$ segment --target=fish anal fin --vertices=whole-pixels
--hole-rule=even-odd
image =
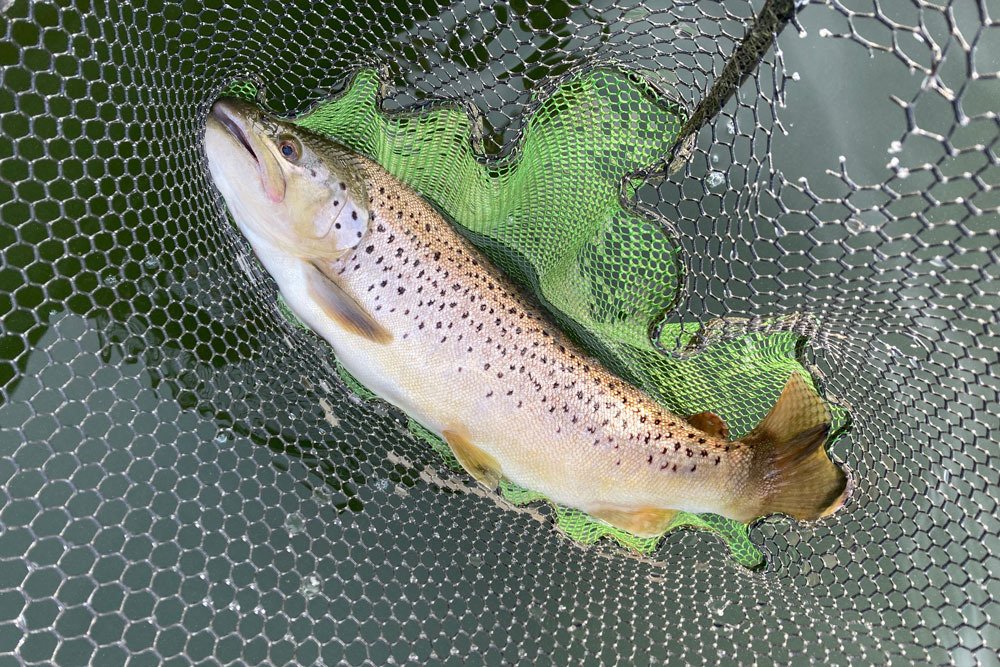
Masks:
[[[457,429],[444,430],[442,435],[465,470],[478,481],[491,490],[495,490],[502,476],[502,470],[496,459],[470,442],[466,434]]]
[[[346,330],[376,343],[387,344],[393,340],[392,334],[381,325],[361,306],[334,281],[316,265],[311,263],[306,269],[307,275],[307,293],[325,314]]]
[[[725,421],[715,413],[706,411],[692,415],[687,418],[688,423],[693,427],[704,432],[713,437],[725,440],[729,438],[729,428]]]
[[[653,537],[662,534],[667,528],[677,513],[675,510],[655,508],[619,509],[605,508],[589,512],[593,517],[601,520],[615,527],[641,537]]]

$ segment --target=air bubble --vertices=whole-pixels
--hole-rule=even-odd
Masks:
[[[709,187],[714,188],[724,183],[725,179],[724,175],[721,171],[713,170],[708,175],[706,179]]]
[[[101,282],[108,287],[113,287],[120,283],[121,281],[120,277],[115,273],[110,271],[105,273],[101,277]]]
[[[313,497],[316,502],[320,504],[327,504],[331,502],[333,497],[333,491],[327,484],[321,484],[313,489]]]
[[[373,485],[376,490],[381,491],[385,491],[389,488],[390,482],[386,479],[379,478],[374,481]]]
[[[214,440],[217,443],[222,444],[227,442],[229,438],[228,431],[220,430],[215,437]]]
[[[151,255],[146,257],[143,261],[143,265],[148,269],[155,269],[160,266],[160,262],[158,258]]]
[[[302,532],[305,528],[305,519],[299,512],[295,512],[287,516],[285,523],[285,527],[289,535],[294,535]]]
[[[856,218],[849,218],[843,223],[847,230],[853,233],[860,233],[866,231],[867,229],[866,225]]]
[[[311,574],[304,579],[300,588],[301,594],[307,599],[311,599],[318,595],[321,589],[321,581],[317,575]]]
[[[795,81],[799,81],[800,80],[800,76],[799,72],[796,71],[791,74],[791,78]]]
[[[622,19],[626,22],[635,22],[643,19],[649,15],[651,11],[647,8],[642,6],[637,6],[625,12]]]

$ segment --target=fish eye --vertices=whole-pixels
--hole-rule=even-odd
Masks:
[[[298,145],[298,142],[290,138],[284,138],[280,140],[278,145],[279,151],[284,158],[290,162],[295,162],[301,157],[301,151]]]

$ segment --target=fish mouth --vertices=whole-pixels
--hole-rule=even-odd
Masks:
[[[260,161],[239,119],[245,117],[240,113],[237,100],[221,99],[213,104],[210,113],[248,152],[259,167]]]
[[[231,98],[223,98],[216,101],[211,108],[209,120],[218,123],[253,159],[253,166],[259,177],[264,193],[273,202],[283,202],[286,190],[285,177],[275,153],[270,147],[268,140],[259,134],[262,115],[260,109],[245,101]]]

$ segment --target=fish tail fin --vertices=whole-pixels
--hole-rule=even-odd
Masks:
[[[793,372],[774,407],[751,433],[739,440],[751,449],[749,483],[753,487],[748,504],[756,515],[747,520],[774,513],[786,514],[801,520],[813,520],[828,515],[843,505],[847,495],[847,476],[828,456],[824,447],[830,428],[830,414],[823,400],[798,373]]]

